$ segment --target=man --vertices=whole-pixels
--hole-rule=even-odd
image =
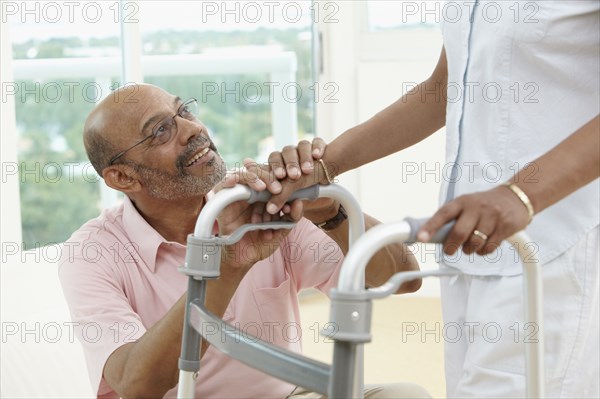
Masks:
[[[84,128],[84,142],[90,160],[107,185],[125,194],[124,204],[103,213],[80,228],[69,240],[76,253],[63,256],[60,262],[59,276],[85,353],[91,381],[99,397],[152,397],[175,396],[187,278],[176,270],[184,262],[186,237],[193,232],[196,220],[209,194],[225,178],[225,166],[205,128],[194,114],[195,100],[184,101],[152,85],[135,85],[119,89],[116,95],[107,97],[89,115]],[[237,244],[224,249],[221,261],[221,277],[208,283],[206,303],[210,310],[246,333],[300,352],[300,342],[289,338],[286,328],[299,326],[297,294],[301,289],[313,287],[325,292],[335,284],[342,259],[341,255],[331,257],[331,245],[337,243],[344,253],[347,248],[347,223],[336,202],[324,199],[307,206],[305,214],[314,222],[329,222],[325,232],[306,219],[301,219],[302,202],[297,201],[287,206],[287,217],[299,223],[288,234],[281,231],[251,232]],[[251,369],[204,345],[197,389],[198,397],[285,398],[295,387]],[[415,260],[401,245],[387,247],[374,258],[366,277],[367,285],[379,285],[395,272],[418,268]],[[239,202],[231,205],[218,219],[219,234],[228,234],[244,223],[266,221],[272,218],[258,207]],[[266,175],[258,176],[248,169],[228,179],[223,186],[239,181],[257,190],[280,191],[280,183]],[[391,395],[423,395],[422,391],[404,387],[392,387]],[[400,287],[403,292],[416,290],[421,282]],[[368,228],[377,223],[374,219],[364,216]]]
[[[543,268],[546,365],[546,393],[548,397],[599,397],[599,209],[600,143],[599,88],[600,4],[596,1],[569,1],[491,2],[481,0],[454,4],[460,17],[442,22],[444,42],[439,61],[430,78],[367,121],[346,131],[326,147],[321,140],[301,143],[297,149],[289,147],[269,158],[274,165],[289,165],[274,171],[279,179],[287,174],[297,180],[273,197],[267,209],[277,212],[290,189],[302,186],[298,165],[305,174],[318,173],[308,180],[325,183],[334,176],[413,145],[445,126],[447,138],[447,163],[455,166],[450,178],[443,179],[441,208],[422,228],[417,238],[425,242],[445,223],[457,220],[444,245],[444,265],[462,270],[463,276],[440,279],[444,322],[461,327],[459,339],[445,342],[447,396],[452,397],[521,397],[525,396],[524,355],[526,345],[538,339],[539,326],[524,324],[522,307],[522,265],[504,239],[524,228],[529,233]],[[494,6],[497,18],[490,19],[487,6]],[[322,160],[312,167],[312,157]]]

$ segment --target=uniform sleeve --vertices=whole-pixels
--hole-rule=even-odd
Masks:
[[[344,256],[336,242],[307,219],[303,218],[287,237],[283,248],[286,264],[298,291],[308,288],[315,288],[326,294],[336,285]]]
[[[133,309],[125,294],[120,276],[115,265],[115,260],[108,249],[94,242],[93,248],[84,241],[70,246],[78,251],[64,251],[60,260],[58,272],[63,291],[70,310],[75,334],[82,344],[92,387],[97,393],[98,397],[119,397],[103,378],[103,368],[109,356],[119,347],[130,342],[134,342],[144,334],[146,330],[140,318]]]

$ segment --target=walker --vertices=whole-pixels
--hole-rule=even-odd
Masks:
[[[372,300],[392,295],[404,282],[431,276],[448,276],[460,274],[458,270],[447,268],[431,271],[398,272],[380,287],[365,289],[364,272],[370,259],[380,249],[395,242],[416,243],[416,233],[425,220],[408,218],[403,221],[378,225],[365,233],[363,215],[358,202],[346,189],[338,185],[314,186],[295,192],[291,199],[315,199],[321,197],[333,198],[341,203],[348,212],[350,249],[344,260],[337,285],[330,293],[331,303],[330,320],[338,329],[334,335],[327,334],[334,342],[333,359],[331,365],[320,362],[260,340],[249,338],[204,308],[206,280],[220,277],[220,247],[236,243],[248,231],[263,229],[291,229],[295,223],[279,222],[244,225],[229,236],[215,237],[212,233],[212,228],[219,213],[231,203],[242,200],[250,203],[267,201],[271,193],[253,191],[247,186],[239,185],[219,192],[204,206],[197,220],[194,233],[188,236],[185,266],[178,269],[189,277],[186,309],[179,369],[178,398],[195,398],[195,381],[200,365],[200,353],[201,339],[205,339],[218,350],[249,366],[298,386],[326,395],[330,398],[363,398],[362,348],[364,343],[370,342]],[[542,305],[542,286],[541,273],[533,247],[525,233],[521,232],[508,239],[516,248],[524,266],[525,321],[539,326],[539,340],[526,345],[526,395],[531,398],[544,398],[544,381]],[[452,226],[448,223],[430,242],[442,243]],[[202,336],[204,323],[211,326],[210,335]]]

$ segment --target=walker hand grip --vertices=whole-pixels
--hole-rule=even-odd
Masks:
[[[288,200],[288,202],[298,199],[304,199],[313,200],[319,198],[319,184],[315,185],[298,190],[293,193]],[[258,202],[267,202],[271,198],[272,194],[267,190],[263,191],[256,191],[252,190],[251,197],[246,201],[251,204]]]
[[[295,227],[296,223],[292,222],[278,221],[273,222],[269,222],[253,224],[246,224],[240,227],[234,231],[231,235],[223,237],[223,241],[222,242],[226,245],[231,245],[236,243],[241,240],[243,236],[247,233],[251,231],[273,229],[273,230],[286,229],[291,229]]]
[[[408,244],[419,242],[416,237],[417,232],[418,232],[422,225],[426,223],[430,218],[414,218],[408,217],[404,219],[410,226],[410,233],[409,238],[404,242]],[[429,241],[429,243],[443,243],[446,239],[448,235],[453,227],[455,222],[453,221],[446,224],[439,229],[436,233]]]
[[[270,222],[250,224],[246,224],[240,227],[230,235],[221,240],[226,245],[231,245],[241,240],[244,235],[250,231],[271,229],[275,230],[282,229],[291,229],[295,226],[295,222],[276,221]],[[296,199],[315,199],[319,197],[319,185],[315,185],[295,191],[287,201],[292,201]],[[250,190],[250,196],[246,201],[251,204],[257,202],[267,202],[271,197],[271,193],[265,190],[261,192],[253,190]]]

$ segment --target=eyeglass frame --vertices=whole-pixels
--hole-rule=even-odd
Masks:
[[[175,118],[178,116],[183,119],[190,120],[182,116],[181,113],[183,112],[184,108],[193,103],[196,103],[197,108],[197,99],[192,97],[184,102],[180,105],[177,111],[174,115],[170,117],[166,117],[157,122],[152,129],[152,133],[133,145],[126,149],[118,153],[109,160],[109,166],[112,166],[116,160],[123,156],[127,152],[150,139],[154,138],[157,136],[154,131],[155,131],[156,127],[162,124],[166,121],[170,119],[175,127],[175,136],[178,132],[178,127]]]

